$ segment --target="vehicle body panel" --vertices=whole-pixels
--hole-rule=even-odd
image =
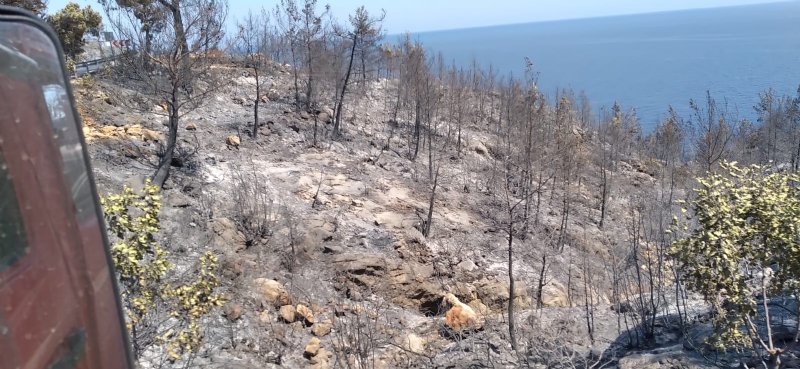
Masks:
[[[52,33],[32,15],[0,6],[0,169],[0,246],[0,253],[6,255],[0,264],[0,368],[130,368],[130,357],[103,225],[81,129],[62,62],[63,57]]]

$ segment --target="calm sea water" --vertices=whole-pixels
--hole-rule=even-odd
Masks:
[[[523,76],[525,57],[530,57],[539,76],[539,86],[552,98],[558,88],[570,88],[577,92],[584,91],[589,97],[595,110],[620,102],[624,107],[636,107],[643,128],[648,129],[665,116],[670,104],[685,116],[690,98],[702,99],[708,89],[718,102],[727,101],[729,111],[737,112],[739,117],[755,118],[753,107],[758,100],[758,94],[771,87],[780,94],[794,95],[800,83],[800,1],[793,2],[749,6],[537,23],[421,33],[415,35],[429,50],[442,53],[447,61],[466,66],[470,65],[474,59],[484,65],[492,65],[504,75]]]

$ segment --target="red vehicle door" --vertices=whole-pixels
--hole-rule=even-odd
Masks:
[[[129,352],[97,199],[80,127],[64,72],[60,50],[52,34],[34,16],[0,6],[0,369],[77,368],[130,368]]]

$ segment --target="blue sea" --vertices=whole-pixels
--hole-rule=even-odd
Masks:
[[[552,100],[558,88],[570,88],[576,92],[585,91],[596,111],[617,101],[624,107],[636,109],[643,129],[648,130],[666,116],[669,106],[675,107],[683,116],[687,116],[689,98],[703,100],[707,89],[719,103],[727,102],[729,112],[741,118],[755,119],[754,107],[760,93],[771,87],[779,94],[795,95],[800,83],[800,1],[788,2],[746,6],[509,25],[422,33],[412,35],[434,53],[441,52],[447,62],[469,67],[474,59],[485,66],[491,65],[502,75],[522,76],[525,68],[524,57],[530,57],[539,76],[539,86]]]

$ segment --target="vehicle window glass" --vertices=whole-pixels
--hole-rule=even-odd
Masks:
[[[27,248],[24,227],[12,181],[2,153],[2,149],[0,146],[0,271],[4,270],[25,254]]]
[[[89,169],[85,165],[83,148],[81,144],[78,127],[72,113],[68,94],[61,84],[47,84],[42,87],[43,96],[48,109],[56,141],[59,147],[63,163],[64,174],[75,205],[75,209],[78,221],[82,222],[96,217],[93,194],[90,187],[88,173]]]
[[[65,179],[72,195],[77,222],[98,222],[94,200],[88,175],[89,169],[86,165],[84,153],[80,139],[80,128],[73,113],[66,86],[56,49],[43,33],[34,31],[32,27],[0,24],[0,71],[9,77],[39,85],[42,91],[42,96],[48,111],[56,143],[60,151]]]

